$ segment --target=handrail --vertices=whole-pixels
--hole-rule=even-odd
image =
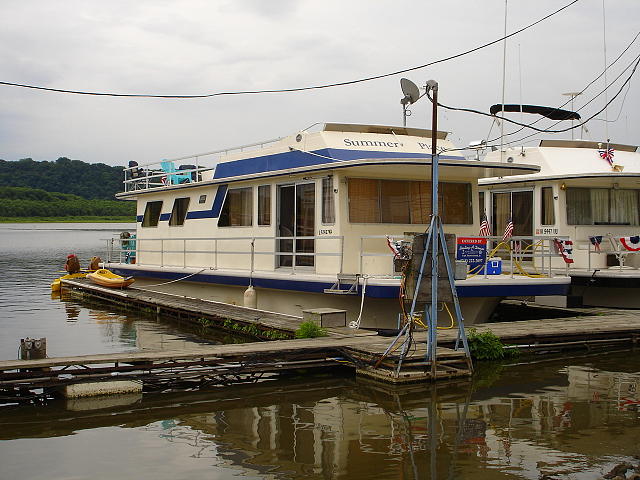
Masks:
[[[219,270],[223,258],[231,256],[243,256],[242,261],[222,268],[253,271],[271,271],[280,268],[290,268],[293,275],[300,266],[308,273],[306,266],[296,265],[299,257],[320,258],[329,257],[338,259],[335,273],[343,273],[345,240],[343,236],[235,236],[233,237],[190,237],[168,238],[152,237],[135,239],[135,255],[137,263],[142,265],[196,267],[207,266],[214,270]],[[534,276],[546,275],[553,276],[552,259],[560,256],[553,243],[554,239],[568,239],[568,236],[514,236],[507,241],[508,247],[500,251],[505,271],[513,277],[519,273]],[[400,275],[394,271],[393,252],[387,250],[386,240],[388,235],[362,235],[360,239],[357,273],[364,275],[380,275],[396,277]],[[117,239],[111,239],[107,256],[110,262],[117,258],[123,263],[123,256],[132,254],[131,248],[116,248],[117,242],[131,242],[131,239]],[[332,246],[326,251],[319,251],[317,242],[311,252],[299,251],[298,240],[307,240],[316,242],[339,241],[339,245]],[[291,265],[280,267],[277,261],[270,268],[264,268],[264,260],[256,266],[256,259],[271,256],[274,260],[289,256]],[[481,237],[475,238],[485,238],[488,243],[487,256],[491,251],[493,245],[499,245],[504,242],[500,236]],[[385,239],[385,244],[377,243],[376,247],[366,248],[365,241]],[[365,258],[385,257],[389,259],[381,262],[374,261],[365,265]],[[221,248],[221,242],[235,242],[231,250]],[[285,252],[278,241],[292,241]],[[515,248],[516,242],[527,243],[528,247]],[[157,260],[145,258],[145,254],[156,256]],[[568,275],[568,264],[565,264],[565,274]],[[526,273],[531,268],[535,269],[535,273]],[[265,246],[263,242],[274,242],[269,246]],[[190,241],[199,245],[189,245]],[[487,277],[487,269],[482,273]],[[313,267],[318,268],[315,260]],[[527,262],[523,267],[520,262]],[[250,266],[244,266],[245,262]]]
[[[234,152],[241,152],[255,147],[264,148],[281,140],[286,137],[278,137],[272,139],[256,142],[234,147],[207,152],[161,160],[147,163],[134,165],[123,168],[124,176],[124,192],[146,190],[152,188],[165,188],[171,185],[171,181],[163,183],[154,179],[163,177],[171,179],[170,175],[182,175],[189,174],[191,178],[188,183],[197,183],[203,180],[201,178],[203,172],[215,170],[215,166],[200,166],[201,157],[214,155],[218,155],[218,159],[212,160],[217,163],[223,156],[227,156]],[[170,163],[188,160],[193,160],[195,163],[195,168],[167,172],[163,170],[161,164],[166,162]]]
[[[189,155],[180,157],[170,158],[139,165],[136,167],[127,167],[123,170],[127,170],[131,168],[142,168],[158,164],[164,161],[179,161],[191,159],[195,159],[199,157],[220,154],[228,155],[230,152],[237,151],[243,152],[246,149],[254,147],[263,147],[270,144],[275,143],[286,137],[276,137],[276,138],[260,141],[239,146],[226,148],[212,151]]]
[[[615,236],[611,233],[607,233],[606,235],[602,235],[603,239],[606,237],[611,245],[611,249],[607,250],[606,247],[596,250],[595,247],[592,251],[592,241],[588,241],[588,262],[587,271],[592,271],[601,270],[596,268],[592,269],[591,260],[591,254],[600,254],[615,255],[620,265],[608,267],[605,268],[612,270],[617,268],[621,271],[628,267],[625,264],[625,258],[627,255],[640,253],[639,252],[623,249],[620,239],[621,237],[634,236],[634,234],[629,235],[617,234]]]
[[[293,274],[302,265],[296,265],[297,257],[339,257],[340,270],[342,269],[344,252],[343,253],[344,240],[343,236],[326,236],[276,236],[244,237],[191,237],[169,238],[135,238],[135,256],[137,264],[155,266],[180,266],[186,268],[188,263],[187,259],[188,255],[208,254],[213,256],[211,269],[217,270],[219,265],[219,256],[230,255],[249,255],[250,264],[249,271],[273,271],[271,270],[255,270],[255,256],[291,257],[291,269]],[[340,246],[337,252],[310,252],[298,251],[297,242],[293,240],[312,240],[316,241],[329,240],[340,240]],[[112,238],[107,241],[107,256],[108,262],[112,262],[117,257],[120,263],[123,263],[123,255],[131,253],[131,249],[121,247],[126,242],[131,242],[131,239]],[[256,242],[267,240],[277,242],[281,240],[292,240],[291,246],[291,251],[282,251],[277,244],[273,250],[256,251]],[[248,241],[247,250],[220,250],[217,243],[222,241],[231,241],[235,242]],[[187,248],[187,242],[213,242],[212,248],[204,250]],[[155,254],[160,256],[159,264],[144,260],[144,254]],[[170,255],[179,255],[178,259],[167,264],[166,257]],[[145,242],[159,242],[159,245],[144,246]],[[182,248],[172,246],[182,241]],[[235,266],[234,269],[247,270],[241,266]],[[120,248],[115,248],[114,243],[120,242]],[[275,267],[279,268],[290,268],[288,267]],[[165,244],[172,241],[170,245]]]
[[[535,269],[539,268],[549,276],[553,276],[552,265],[552,257],[562,257],[554,248],[554,239],[568,240],[569,236],[545,236],[535,235],[533,236],[513,236],[504,242],[509,243],[508,258],[504,259],[503,265],[508,265],[511,278],[517,274],[517,270],[522,270],[521,261],[532,261]],[[394,257],[393,252],[380,253],[380,243],[376,252],[367,251],[364,244],[366,240],[375,239],[387,239],[388,235],[362,235],[360,239],[359,273],[366,275],[364,261],[365,257]],[[486,239],[488,244],[487,255],[491,252],[491,244],[498,245],[504,241],[501,236],[458,235]],[[519,249],[515,248],[516,242],[529,243],[535,248],[526,247]],[[393,261],[391,261],[391,275],[395,274],[394,270]],[[396,238],[407,236],[397,234],[388,236]],[[568,264],[565,263],[565,275],[568,275]],[[485,279],[488,275],[487,269],[483,269]],[[540,265],[536,265],[535,259],[540,259]]]

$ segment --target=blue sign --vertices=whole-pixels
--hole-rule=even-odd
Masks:
[[[475,273],[485,264],[487,255],[487,242],[486,238],[468,237],[458,237],[456,245],[456,260],[463,260],[467,263],[470,272]]]

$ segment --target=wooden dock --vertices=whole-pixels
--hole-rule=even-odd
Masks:
[[[276,375],[319,369],[348,368],[358,375],[386,383],[401,384],[453,378],[468,377],[471,373],[463,352],[453,350],[457,330],[438,330],[437,375],[432,378],[430,365],[426,361],[426,331],[415,332],[410,355],[403,360],[402,368],[398,369],[398,350],[381,359],[393,339],[370,331],[335,328],[329,330],[329,336],[312,339],[294,339],[222,345],[195,344],[187,350],[173,351],[152,351],[25,360],[0,360],[0,398],[30,400],[48,395],[66,385],[88,382],[104,382],[118,380],[134,380],[142,383],[144,390],[193,389],[256,381]],[[506,343],[524,351],[553,352],[569,349],[625,347],[636,346],[640,338],[640,311],[603,309],[565,309],[572,317],[490,323],[472,326],[479,332],[490,330]],[[134,289],[122,291],[103,288],[78,280],[64,281],[74,292],[96,299],[183,318],[212,320],[212,326],[224,328],[225,319],[256,327],[256,332],[281,332],[291,339],[302,318],[185,297]]]
[[[208,325],[223,329],[230,330],[225,324],[225,320],[232,320],[256,326],[258,330],[254,336],[265,339],[269,339],[269,335],[260,335],[266,332],[279,332],[290,339],[302,320],[302,317],[248,308],[241,306],[184,296],[158,292],[132,287],[123,290],[103,287],[94,284],[87,279],[80,278],[76,279],[62,280],[62,285],[73,294],[79,296],[87,296],[93,299],[137,309],[149,313],[181,319],[190,319],[195,321],[204,320],[208,321]]]

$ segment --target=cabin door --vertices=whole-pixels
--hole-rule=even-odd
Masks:
[[[533,190],[521,190],[523,191],[501,192],[492,193],[492,206],[493,234],[497,236],[502,236],[509,218],[511,218],[514,226],[512,236],[533,236]]]
[[[314,255],[304,255],[304,253],[315,253],[315,239],[299,237],[313,237],[315,233],[315,183],[301,183],[299,184],[278,186],[277,205],[278,220],[277,231],[278,239],[276,243],[278,252],[276,263],[277,267],[292,267],[295,258],[295,266],[313,267],[315,263]]]

